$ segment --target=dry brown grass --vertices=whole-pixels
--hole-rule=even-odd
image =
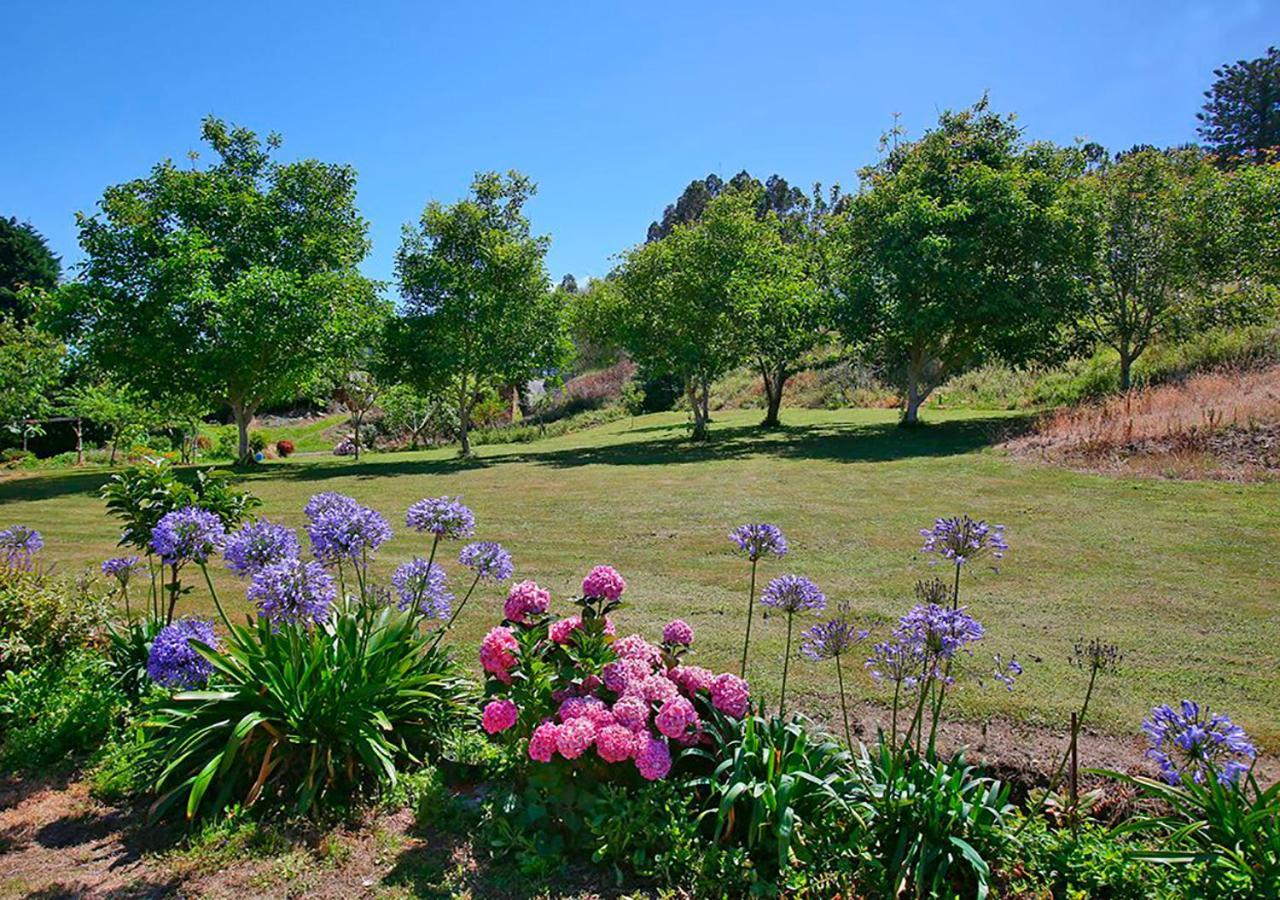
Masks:
[[[1006,447],[1016,454],[1080,467],[1168,477],[1252,480],[1280,475],[1280,365],[1260,370],[1211,372],[1197,375],[1183,382],[1134,391],[1099,403],[1058,410],[1039,421],[1030,433],[1007,442]]]

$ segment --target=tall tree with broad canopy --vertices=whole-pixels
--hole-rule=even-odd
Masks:
[[[19,324],[12,316],[0,312],[0,425],[21,438],[24,450],[27,438],[32,432],[28,427],[28,419],[39,419],[49,414],[55,389],[63,373],[65,347],[51,335],[32,326]]]
[[[181,168],[168,160],[158,163],[148,176],[107,189],[95,214],[78,216],[85,289],[58,293],[69,306],[57,318],[75,332],[68,337],[104,370],[160,400],[178,384],[183,392],[228,404],[238,429],[240,459],[249,458],[248,426],[261,405],[302,395],[366,343],[368,329],[377,327],[387,305],[357,267],[368,250],[367,224],[355,208],[356,172],[350,167],[309,159],[281,164],[271,158],[281,141],[275,134],[262,143],[254,132],[211,117],[203,121],[202,137],[216,156],[207,168]]]
[[[1204,94],[1206,101],[1197,117],[1200,122],[1198,132],[1225,165],[1230,166],[1240,163],[1265,163],[1280,160],[1280,49],[1272,45],[1264,56],[1251,60],[1241,60],[1216,69],[1214,83]]]
[[[450,396],[456,414],[462,455],[470,455],[469,427],[473,405],[486,391],[524,382],[563,363],[569,350],[564,327],[561,292],[552,292],[544,260],[550,239],[533,235],[523,207],[537,189],[527,177],[513,170],[506,175],[494,172],[476,174],[469,197],[450,205],[431,201],[416,227],[406,226],[396,260],[397,283],[406,302],[393,330],[392,351],[404,379],[424,394]]]
[[[914,142],[897,144],[880,163],[863,171],[861,191],[843,201],[824,228],[824,286],[831,291],[835,320],[849,342],[867,353],[904,392],[904,424],[918,423],[920,404],[946,379],[994,357],[1015,365],[1051,356],[1063,347],[1063,328],[1079,314],[1082,296],[1080,275],[1086,255],[1079,218],[1073,214],[1063,187],[1083,169],[1085,153],[1024,142],[1014,120],[991,111],[985,98],[968,110],[943,113],[936,128]]]
[[[61,277],[61,263],[59,257],[51,251],[44,237],[29,223],[19,223],[17,219],[0,217],[0,314],[11,315],[20,325],[31,318],[33,311],[31,307],[31,292],[49,291],[56,287]]]

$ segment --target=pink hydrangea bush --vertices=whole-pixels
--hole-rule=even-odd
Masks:
[[[590,772],[592,777],[625,777],[630,771],[651,782],[668,776],[678,749],[707,740],[703,717],[713,712],[738,720],[747,714],[751,702],[747,682],[729,673],[719,674],[681,662],[695,640],[692,627],[681,619],[664,626],[660,645],[637,633],[619,637],[611,614],[621,608],[627,581],[610,566],[595,566],[583,581],[583,596],[571,601],[577,608],[569,616],[552,612],[549,593],[530,581],[513,586],[503,609],[504,622],[487,633],[480,647],[480,661],[488,676],[482,724],[493,739],[510,743],[535,764],[558,764]]]

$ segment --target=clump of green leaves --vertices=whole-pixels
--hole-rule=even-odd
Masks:
[[[43,570],[27,571],[0,567],[0,672],[21,670],[34,663],[48,664],[57,662],[73,649],[81,646],[106,617],[105,599],[93,590],[86,579],[69,580],[58,578]]]

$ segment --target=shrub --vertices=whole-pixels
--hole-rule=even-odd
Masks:
[[[115,725],[126,705],[126,697],[113,685],[105,660],[90,651],[78,650],[57,661],[42,663],[20,672],[6,672],[0,687],[0,767],[35,771],[64,767],[82,754],[97,749]]]
[[[286,458],[295,452],[295,444],[290,440],[286,439],[278,440],[275,446],[278,456],[282,458]]]
[[[260,453],[265,451],[268,445],[268,438],[266,434],[260,431],[251,431],[248,438],[249,449],[252,454]]]
[[[107,616],[105,598],[93,591],[88,580],[64,581],[41,569],[26,571],[0,566],[0,672],[22,669],[34,662],[56,663],[69,651],[82,645]]]
[[[657,880],[666,888],[691,887],[712,849],[699,832],[696,802],[687,789],[676,783],[662,781],[631,788],[615,785],[603,785],[589,803],[585,816],[586,848],[594,863],[610,865],[620,883],[625,872]]]

